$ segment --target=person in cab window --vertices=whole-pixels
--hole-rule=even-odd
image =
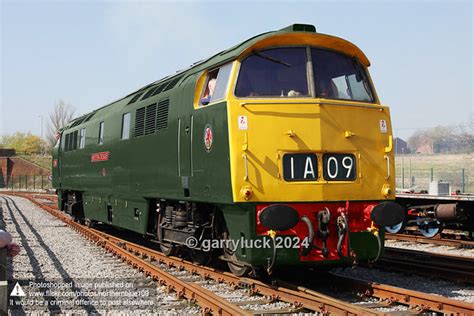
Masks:
[[[204,106],[209,104],[210,102],[215,89],[217,78],[217,72],[210,74],[209,77],[208,83],[206,88],[202,99],[201,100],[201,105]]]

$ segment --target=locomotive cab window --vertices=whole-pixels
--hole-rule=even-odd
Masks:
[[[287,47],[281,48],[269,49],[255,52],[242,61],[240,71],[235,90],[236,97],[300,97],[309,95],[307,69],[307,59],[306,48],[302,47]]]
[[[316,93],[317,97],[333,99],[339,99],[369,102],[374,102],[374,99],[368,78],[364,68],[355,58],[351,58],[343,54],[327,50],[312,48],[312,55],[313,71],[315,79]]]
[[[201,96],[199,104],[201,106],[205,106],[213,102],[224,99],[228,86],[230,73],[232,68],[232,62],[219,68],[209,72],[206,79]]]

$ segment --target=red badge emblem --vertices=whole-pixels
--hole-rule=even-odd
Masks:
[[[211,125],[207,124],[204,130],[204,144],[207,151],[208,153],[212,149],[213,141],[213,133]]]

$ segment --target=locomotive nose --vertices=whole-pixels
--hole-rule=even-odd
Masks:
[[[403,207],[399,204],[394,202],[384,202],[375,206],[372,211],[370,215],[371,220],[380,226],[392,226],[400,223],[404,221],[405,217],[405,211]]]

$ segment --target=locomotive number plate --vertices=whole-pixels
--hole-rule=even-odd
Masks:
[[[326,181],[348,181],[355,180],[356,176],[356,163],[355,156],[351,154],[323,154],[323,176]]]
[[[301,153],[297,154],[285,154],[283,157],[283,175],[285,181],[314,181],[318,178],[317,171],[318,171],[317,164],[317,155],[310,153]]]

